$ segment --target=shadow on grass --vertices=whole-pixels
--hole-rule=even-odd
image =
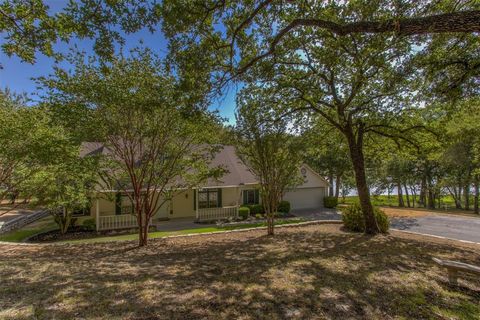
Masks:
[[[437,318],[451,316],[468,319],[477,319],[480,312],[480,283],[477,278],[460,281],[464,288],[452,288],[445,282],[446,274],[432,263],[431,255],[480,264],[480,255],[475,251],[396,238],[391,236],[366,237],[361,235],[322,231],[321,225],[281,231],[274,237],[266,237],[262,231],[171,239],[156,239],[147,248],[136,248],[133,242],[86,245],[73,245],[42,247],[0,248],[0,274],[2,281],[0,288],[0,319],[45,318],[67,319],[76,318],[125,319],[181,319],[214,318],[278,319],[335,318],[347,319],[398,318]]]

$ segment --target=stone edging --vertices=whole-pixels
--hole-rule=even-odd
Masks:
[[[256,227],[240,229],[233,230],[217,231],[208,232],[202,233],[194,233],[178,235],[174,235],[156,238],[149,239],[149,241],[157,241],[165,239],[198,236],[210,235],[223,233],[244,232],[255,230],[265,230],[267,229],[266,225],[261,227]],[[23,246],[59,246],[82,245],[87,245],[96,244],[100,242],[82,243],[77,243],[79,244],[71,243],[36,243],[16,242],[12,242],[0,241],[0,245]],[[307,221],[298,223],[286,224],[275,226],[275,229],[284,228],[289,228],[321,224],[342,224],[342,221],[336,220],[315,220],[311,221]],[[115,243],[125,241],[135,241],[133,240],[113,240],[109,241],[101,241],[102,244],[109,243]]]

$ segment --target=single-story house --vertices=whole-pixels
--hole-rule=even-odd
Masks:
[[[209,180],[200,188],[184,190],[178,190],[170,201],[158,208],[153,218],[153,222],[161,220],[179,218],[192,218],[192,220],[212,220],[237,216],[239,206],[244,205],[259,204],[261,201],[259,195],[259,184],[256,178],[236,154],[235,147],[231,146],[225,146],[215,155],[210,164],[213,167],[222,166],[227,172],[218,180]],[[133,208],[128,196],[119,191],[110,190],[102,192],[116,193],[107,197],[99,197],[94,202],[89,210],[85,210],[82,214],[95,218],[98,230],[132,227],[136,225],[135,216],[131,215]],[[286,191],[283,200],[289,201],[293,210],[323,207],[323,200],[328,187],[328,182],[305,163],[299,170],[304,179],[303,183],[292,189]],[[105,151],[103,145],[98,143],[83,143],[81,153],[83,157],[92,154],[100,154]]]

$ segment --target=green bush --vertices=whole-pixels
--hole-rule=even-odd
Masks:
[[[365,223],[363,214],[361,208],[359,204],[354,204],[345,208],[342,213],[342,218],[345,228],[352,231],[359,232],[365,232]],[[387,215],[383,211],[376,207],[374,207],[374,213],[377,224],[379,228],[381,233],[387,233],[389,228],[389,220]]]
[[[250,214],[252,215],[263,214],[266,212],[261,204],[254,204],[256,205],[251,205],[247,206],[250,210]]]
[[[335,197],[326,196],[325,198],[324,196],[324,207],[329,208],[334,208],[336,207],[338,203],[338,199]]]
[[[278,206],[278,210],[279,212],[288,214],[290,211],[291,207],[289,202],[284,200],[285,201],[281,201]]]
[[[264,217],[262,214],[258,213],[259,214],[255,214],[256,219],[263,219]]]
[[[240,207],[239,206],[238,212],[239,216],[244,220],[247,219],[250,214],[250,209],[248,207],[244,206]]]
[[[82,222],[82,226],[87,230],[93,231],[96,230],[96,224],[95,219],[87,219]]]

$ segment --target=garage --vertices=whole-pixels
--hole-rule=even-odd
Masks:
[[[292,190],[286,192],[283,199],[290,202],[291,208],[293,210],[302,209],[319,208],[323,207],[323,198],[325,194],[325,187],[316,187],[312,188],[299,188]]]

